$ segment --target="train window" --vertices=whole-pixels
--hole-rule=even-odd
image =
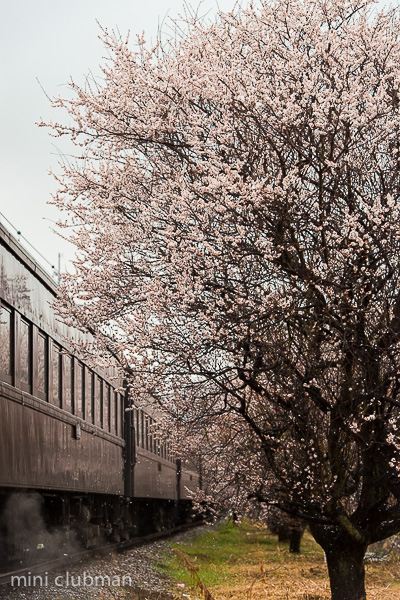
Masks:
[[[124,438],[124,434],[125,414],[124,410],[125,400],[124,395],[120,394],[118,394],[118,410],[120,425],[120,436]]]
[[[141,441],[140,436],[140,413],[139,409],[136,409],[136,440],[137,446],[140,446]]]
[[[121,424],[121,437],[125,436],[124,435],[125,419],[125,395],[120,394],[120,404]]]
[[[132,423],[134,431],[134,438],[135,446],[139,445],[138,444],[137,437],[138,439],[137,423],[138,425],[138,410],[135,406],[135,408],[133,408],[132,421]]]
[[[146,414],[145,416],[145,449],[148,450],[149,450],[149,418]]]
[[[153,449],[154,453],[160,455],[160,444],[158,438],[157,440],[156,424],[153,420],[153,425],[152,429],[153,435]]]
[[[117,419],[117,435],[122,438],[124,437],[124,432],[123,428],[124,426],[123,403],[123,396],[117,392],[116,397],[117,395],[116,403]]]
[[[77,361],[75,364],[75,403],[74,401],[75,414],[80,417],[83,417],[83,407],[84,387],[83,368],[84,370],[83,364]]]
[[[37,337],[37,387],[38,395],[41,399],[48,400],[48,340],[47,336],[43,333],[39,331]]]
[[[170,462],[174,462],[173,456],[172,449],[170,441],[167,441],[167,457]]]
[[[53,341],[52,348],[52,384],[51,403],[59,407],[61,406],[61,368],[62,362],[61,351],[61,347],[54,342]]]
[[[89,423],[93,423],[93,418],[94,414],[93,407],[93,373],[88,369],[86,369],[85,374],[85,418]]]
[[[117,433],[116,420],[116,395],[115,391],[111,391],[110,396],[110,429],[111,433],[115,434]]]
[[[65,354],[63,362],[64,362],[64,375],[63,382],[64,386],[63,393],[63,409],[72,412],[73,402],[73,358],[70,354]]]
[[[13,314],[11,310],[2,305],[0,307],[0,371],[2,380],[12,383],[12,372],[13,368],[12,359],[13,355],[12,351],[13,345],[13,340],[12,331],[13,333],[12,320]]]
[[[119,401],[119,395],[116,391],[115,394],[115,429],[116,433],[119,437],[123,437],[121,435],[121,424],[120,420]]]
[[[111,400],[112,404],[112,408],[111,423],[112,430],[117,436],[119,432],[118,413],[118,396],[116,391],[114,390]]]
[[[140,411],[141,417],[141,422],[140,426],[141,434],[141,447],[144,448],[145,448],[145,419],[143,411],[142,410]]]
[[[151,452],[153,452],[153,420],[151,417],[147,417],[148,425],[148,450]]]
[[[30,323],[21,318],[20,320],[19,337],[20,374],[20,378],[21,388],[27,391],[31,392],[32,366],[32,329]]]
[[[103,426],[103,381],[99,377],[95,375],[94,378],[94,422],[96,426],[101,427]]]
[[[103,420],[102,425],[104,429],[104,430],[109,431],[110,406],[110,388],[109,384],[105,383],[103,383]]]
[[[115,398],[116,420],[117,434],[119,437],[123,437],[123,422],[120,408],[121,406],[122,396],[118,393],[116,391]]]

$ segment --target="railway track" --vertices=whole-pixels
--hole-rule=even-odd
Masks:
[[[10,585],[13,577],[30,577],[38,576],[55,571],[56,569],[68,566],[68,568],[100,554],[110,554],[114,552],[120,552],[158,540],[170,537],[176,534],[200,525],[203,522],[195,522],[197,523],[186,524],[144,536],[136,537],[129,540],[117,543],[112,543],[73,553],[64,554],[61,556],[41,562],[36,562],[14,570],[0,571],[0,586]]]

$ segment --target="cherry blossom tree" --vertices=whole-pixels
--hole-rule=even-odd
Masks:
[[[290,552],[299,553],[303,534],[305,529],[305,522],[283,512],[271,501],[265,502],[264,497],[275,498],[275,492],[279,484],[270,469],[258,437],[250,431],[246,423],[240,415],[231,413],[222,419],[218,416],[211,417],[205,426],[204,419],[191,421],[189,429],[186,423],[182,423],[176,436],[175,450],[178,455],[183,455],[194,464],[202,479],[201,489],[192,494],[195,512],[216,518],[229,513],[233,522],[239,522],[244,517],[248,516],[257,522],[267,524],[270,531],[278,535],[279,541],[288,542]],[[165,432],[166,437],[177,424],[175,418]]]
[[[188,427],[197,427],[205,445],[216,421],[228,431],[234,422],[245,428],[254,448],[252,460],[238,462],[238,476],[253,477],[251,495],[308,522],[313,535],[326,552],[333,600],[365,600],[363,557],[368,545],[400,531],[399,431],[400,363],[400,124],[399,101],[400,65],[400,23],[397,11],[376,11],[371,0],[271,0],[221,17],[212,25],[188,19],[173,38],[150,49],[141,38],[134,48],[104,31],[104,41],[109,54],[101,82],[81,88],[72,82],[73,98],[54,100],[54,106],[66,109],[73,124],[52,123],[54,135],[71,137],[77,148],[76,160],[64,165],[54,202],[67,212],[77,250],[76,273],[64,277],[59,310],[64,317],[95,332],[99,350],[107,349],[128,369],[136,398],[154,399]],[[227,437],[233,455],[239,456],[231,435]]]

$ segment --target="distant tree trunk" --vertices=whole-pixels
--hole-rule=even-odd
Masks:
[[[289,526],[288,528],[287,524],[283,524],[277,527],[278,541],[281,542],[285,542],[289,541],[290,537]]]
[[[293,527],[290,532],[289,547],[290,553],[300,553],[301,542],[304,531],[304,527]]]
[[[291,553],[299,553],[300,551],[301,540],[306,526],[306,524],[298,519],[295,519],[284,514],[275,512],[270,517],[268,521],[268,525],[271,532],[278,535],[278,542],[289,542],[289,549]]]

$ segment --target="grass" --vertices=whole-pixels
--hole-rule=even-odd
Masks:
[[[174,544],[166,555],[160,569],[175,581],[172,591],[176,598],[199,599],[204,597],[204,590],[209,590],[213,600],[329,600],[330,596],[327,570],[322,550],[307,531],[302,542],[302,551],[300,555],[290,554],[287,544],[281,543],[263,526],[246,521],[239,526],[229,522],[180,544]],[[369,600],[400,600],[400,563],[396,562],[367,566],[367,596]],[[190,574],[195,570],[204,587],[202,592],[196,584],[197,577]],[[178,549],[179,557],[174,553],[174,549]],[[176,586],[183,583],[186,587]]]

